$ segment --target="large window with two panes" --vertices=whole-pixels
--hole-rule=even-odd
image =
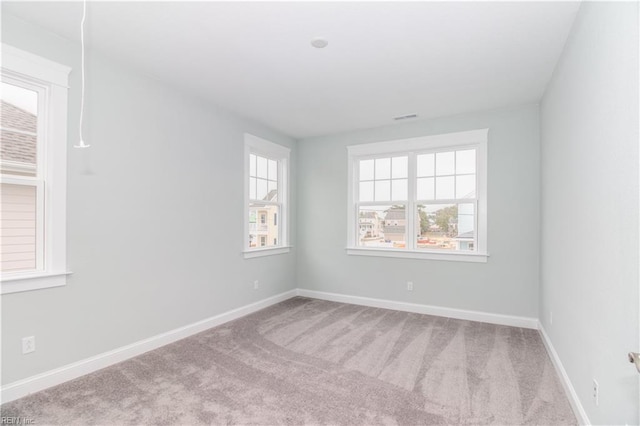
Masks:
[[[475,134],[475,138],[465,141],[464,137],[457,144],[451,142],[438,144],[438,139],[431,137],[424,140],[399,141],[395,153],[393,143],[388,143],[354,146],[350,158],[350,182],[352,189],[350,196],[350,248],[404,252],[431,253],[456,253],[473,254],[486,252],[486,140],[478,139],[479,135]],[[403,149],[408,144],[410,149]]]

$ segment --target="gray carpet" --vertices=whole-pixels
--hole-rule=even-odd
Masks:
[[[576,420],[537,331],[316,300],[298,297],[86,376],[2,406],[2,416],[16,416],[33,419],[38,424],[261,424],[330,424],[335,425],[416,424],[576,424]]]

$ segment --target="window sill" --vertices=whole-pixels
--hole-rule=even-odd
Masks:
[[[351,247],[346,249],[348,255],[384,257],[416,259],[431,260],[456,261],[462,262],[485,263],[487,262],[489,255],[484,253],[457,253],[449,252],[445,253],[421,251],[417,250],[394,250],[367,248],[353,248]]]
[[[290,252],[291,246],[278,246],[280,247],[262,248],[242,251],[245,259],[260,257],[275,255],[284,254]]]
[[[2,276],[1,290],[1,294],[6,294],[43,289],[48,288],[58,287],[66,285],[67,276],[73,273],[71,272],[59,272],[55,273],[51,272],[30,272],[28,273],[22,273],[6,274]]]

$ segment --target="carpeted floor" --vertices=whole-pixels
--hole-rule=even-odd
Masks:
[[[576,420],[537,331],[302,298],[298,297],[119,364],[2,406],[2,415],[33,419],[38,424],[261,424],[330,424],[335,425],[416,424],[538,424],[543,425],[576,424]]]

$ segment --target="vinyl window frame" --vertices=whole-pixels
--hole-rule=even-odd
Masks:
[[[487,163],[488,129],[476,130],[365,144],[347,146],[348,164],[348,178],[347,245],[346,250],[348,255],[370,256],[486,263],[488,259],[487,204]],[[416,188],[417,182],[417,155],[428,153],[443,152],[467,149],[476,149],[476,166],[475,237],[475,251],[449,251],[445,252],[431,251],[416,248],[413,236],[418,229],[415,218],[418,204],[423,204],[422,200],[417,200]],[[408,173],[408,196],[406,201],[389,201],[359,202],[359,161],[362,160],[401,156],[409,156]],[[406,213],[406,248],[358,247],[358,209],[361,204],[365,206],[370,205],[393,205],[404,204]],[[465,199],[443,200],[434,199],[430,204],[466,204]]]
[[[282,254],[290,252],[289,235],[289,186],[290,164],[290,149],[254,135],[246,133],[244,137],[244,220],[243,255],[245,259]],[[264,247],[257,246],[253,248],[249,246],[249,204],[256,201],[265,202],[261,200],[252,200],[249,193],[250,165],[250,157],[252,153],[276,161],[278,165],[278,187],[277,202],[268,204],[279,205],[278,224],[278,244],[274,246]]]
[[[66,285],[68,274],[66,260],[66,160],[68,97],[68,79],[71,68],[3,43],[2,48],[2,81],[38,91],[37,165],[35,177],[0,174],[1,183],[36,186],[37,190],[36,270],[2,273],[0,291],[4,294],[62,286]],[[4,161],[3,166],[12,166]]]

